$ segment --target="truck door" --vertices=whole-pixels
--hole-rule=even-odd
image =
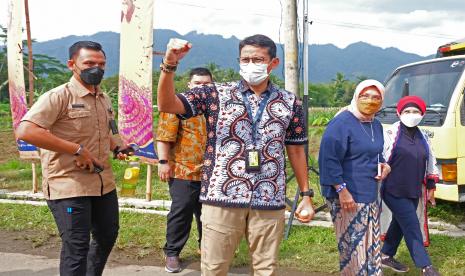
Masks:
[[[457,141],[458,142],[457,149],[457,177],[457,181],[459,193],[459,201],[465,201],[465,96],[462,90],[460,102],[460,106],[457,113],[457,136],[458,134]]]

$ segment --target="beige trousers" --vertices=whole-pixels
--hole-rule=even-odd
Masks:
[[[202,208],[202,213],[201,217],[202,223],[201,262],[201,271],[203,276],[220,276],[227,275],[229,268],[234,256],[235,251],[244,235],[248,244],[250,255],[252,259],[252,268],[251,275],[262,276],[277,275],[277,270],[279,247],[281,241],[283,237],[284,224],[284,210],[257,210],[242,208],[234,208],[220,207],[204,204]]]

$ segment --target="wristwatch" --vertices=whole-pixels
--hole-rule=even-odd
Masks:
[[[176,71],[178,63],[174,64],[169,64],[164,61],[164,59],[162,59],[162,61],[160,65],[160,70],[166,73],[171,73]]]
[[[81,144],[80,144],[78,149],[74,154],[74,156],[80,156],[84,148],[85,147]]]
[[[302,197],[306,196],[313,197],[314,195],[314,191],[311,189],[307,190],[309,191],[300,192],[300,196]]]
[[[162,159],[157,162],[160,164],[168,164],[168,160]]]

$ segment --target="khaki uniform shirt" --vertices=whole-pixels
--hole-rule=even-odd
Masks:
[[[109,160],[111,131],[108,123],[114,117],[110,98],[99,90],[96,95],[92,94],[73,77],[69,82],[47,92],[40,97],[23,118],[22,121],[29,121],[49,131],[54,135],[62,139],[82,145],[104,165],[104,170],[99,174],[90,172],[75,166],[75,156],[41,149],[42,172],[43,178],[42,185],[45,198],[51,200],[83,196],[100,196],[115,190],[114,178]]]

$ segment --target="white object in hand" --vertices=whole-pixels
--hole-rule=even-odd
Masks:
[[[187,46],[188,42],[188,41],[182,39],[172,38],[171,38],[168,43],[167,46],[168,49],[176,49],[178,50],[183,48]]]
[[[309,216],[309,212],[305,209],[303,210],[301,210],[299,214],[301,218],[302,217],[308,217]]]

